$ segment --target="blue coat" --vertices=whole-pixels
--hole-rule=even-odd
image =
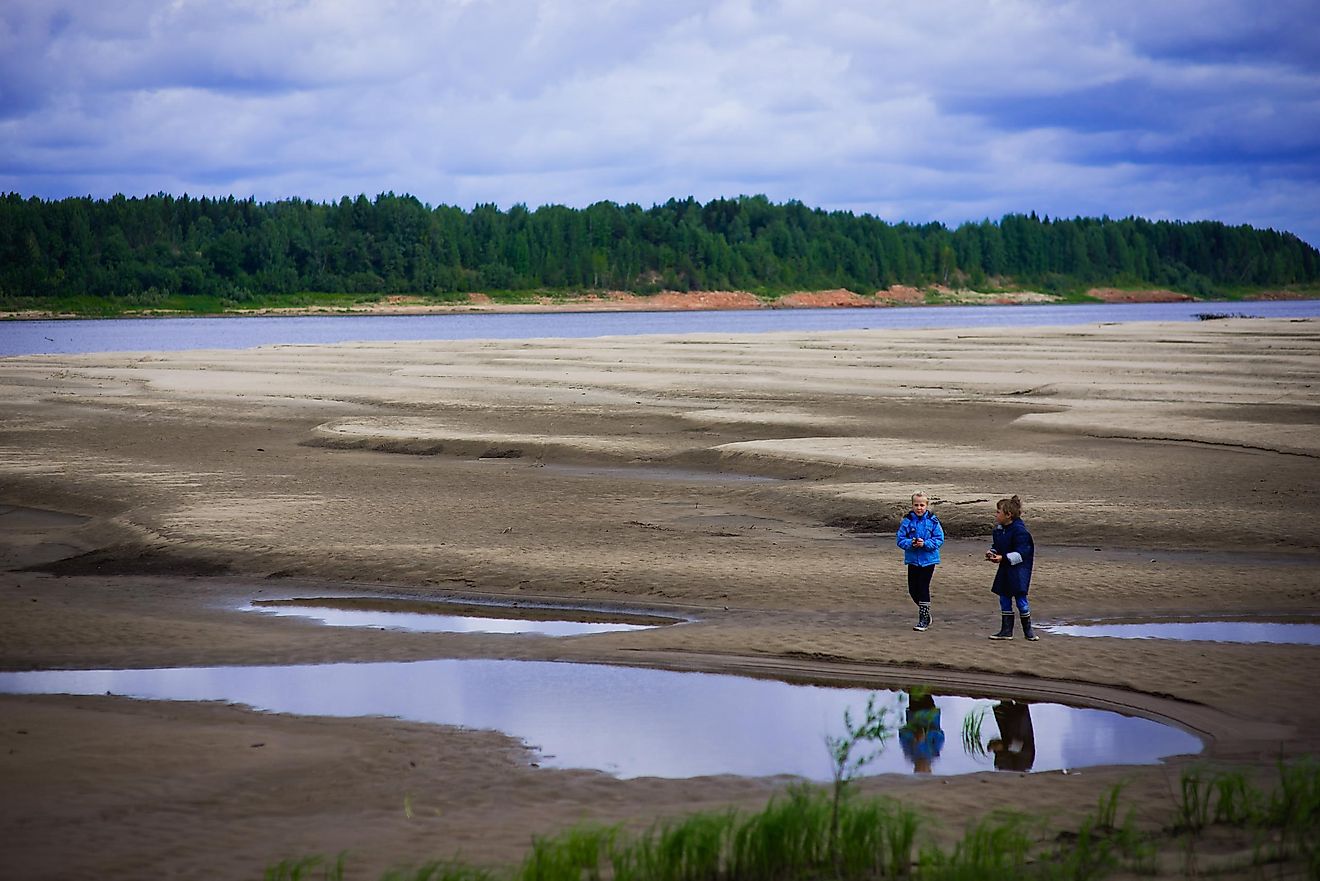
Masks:
[[[923,516],[919,517],[911,510],[900,523],[896,535],[897,546],[904,550],[904,563],[923,567],[938,564],[940,560],[939,548],[945,542],[945,535],[937,516],[928,510]],[[918,538],[924,539],[924,547],[913,547],[913,541]]]
[[[1026,524],[1018,517],[1006,526],[995,526],[992,537],[992,549],[1003,557],[997,568],[992,588],[993,593],[1003,596],[1023,596],[1028,593],[1034,556],[1034,542]],[[1014,566],[1007,556],[1015,552],[1021,556],[1021,562]]]

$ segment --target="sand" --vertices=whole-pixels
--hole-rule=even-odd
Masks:
[[[1020,493],[1040,549],[1032,596],[1038,622],[1183,616],[1312,620],[1320,610],[1320,324],[1307,320],[1231,319],[1196,323],[997,329],[270,346],[251,350],[0,358],[0,669],[139,667],[487,657],[587,660],[881,686],[925,683],[957,694],[1008,695],[1124,710],[1181,725],[1206,739],[1205,754],[1154,765],[932,778],[883,774],[862,784],[921,808],[944,840],[993,809],[1012,808],[1065,825],[1087,814],[1116,782],[1152,829],[1169,817],[1182,768],[1205,760],[1265,777],[1274,761],[1320,748],[1319,647],[1051,637],[1035,643],[987,641],[998,620],[983,550],[996,498]],[[755,809],[789,783],[783,779],[618,780],[600,772],[542,769],[522,744],[501,735],[380,719],[327,719],[263,714],[232,706],[59,696],[0,696],[0,864],[7,879],[253,878],[282,858],[347,851],[351,878],[374,878],[387,867],[456,856],[489,867],[520,861],[531,839],[586,821],[645,828],[658,818],[727,805]],[[235,612],[246,601],[302,596],[553,602],[693,618],[686,626],[558,640],[352,630]],[[934,628],[917,634],[893,531],[913,489],[925,489],[951,538],[934,581]]]

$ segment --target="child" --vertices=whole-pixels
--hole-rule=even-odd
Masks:
[[[1030,619],[1030,609],[1027,597],[1034,555],[1034,545],[1032,537],[1021,517],[1021,502],[1018,496],[998,500],[995,513],[996,525],[993,532],[992,547],[985,555],[985,559],[998,565],[991,591],[1000,596],[1001,616],[1001,630],[989,638],[995,640],[1011,640],[1013,636],[1013,604],[1017,606],[1025,639],[1035,641],[1040,638],[1033,632]]]
[[[940,561],[939,549],[946,539],[937,515],[928,511],[929,501],[925,493],[917,492],[911,496],[912,509],[901,521],[896,534],[896,543],[904,552],[904,561],[907,566],[907,577],[909,594],[918,607],[919,614],[918,623],[912,628],[920,633],[926,631],[931,626],[930,601],[930,586],[935,567]]]
[[[898,736],[902,750],[913,764],[915,773],[927,774],[932,772],[934,760],[939,756],[945,741],[945,735],[941,727],[941,714],[931,695],[922,689],[908,689],[908,701],[904,725],[899,729]]]
[[[999,729],[999,737],[989,740],[987,747],[994,756],[995,770],[1029,771],[1034,763],[1035,750],[1034,735],[1028,704],[1009,700],[998,703],[993,709],[994,718]]]

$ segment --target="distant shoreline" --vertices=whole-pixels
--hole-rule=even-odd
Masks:
[[[504,314],[596,312],[656,312],[847,308],[860,309],[899,307],[1036,304],[1201,302],[1216,303],[1314,299],[1320,292],[1262,291],[1234,300],[1208,300],[1165,289],[1126,290],[1111,288],[1090,289],[1082,300],[1027,290],[985,292],[937,287],[927,290],[897,286],[866,296],[842,289],[797,292],[776,298],[765,298],[746,291],[664,291],[649,296],[617,291],[567,297],[541,296],[518,302],[499,301],[483,293],[466,294],[466,300],[438,302],[416,295],[390,295],[373,302],[223,310],[218,312],[197,312],[163,309],[133,309],[106,315],[50,310],[0,311],[0,320],[56,320],[60,319],[360,315]]]

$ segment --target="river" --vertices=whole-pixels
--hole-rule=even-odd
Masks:
[[[1320,300],[1058,305],[939,306],[849,309],[776,309],[731,311],[500,313],[491,314],[238,316],[37,320],[0,321],[0,356],[109,352],[247,348],[266,345],[317,344],[359,341],[570,338],[649,334],[712,334],[854,330],[1069,325],[1148,321],[1193,321],[1203,314],[1290,318],[1320,318]]]

